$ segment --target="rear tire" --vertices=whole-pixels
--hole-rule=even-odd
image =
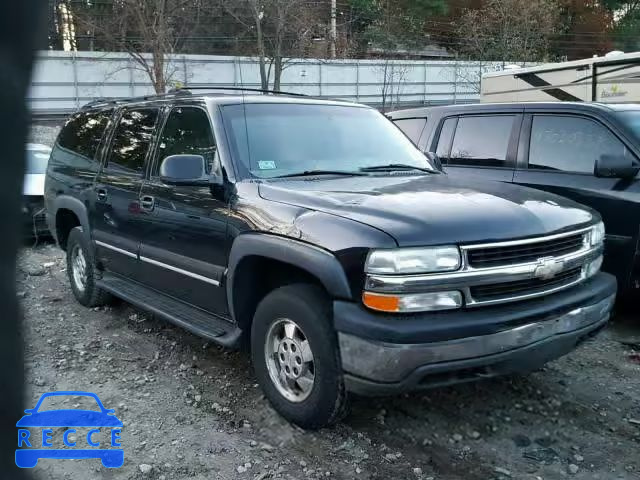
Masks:
[[[289,421],[305,429],[319,429],[339,421],[346,413],[348,406],[336,336],[333,325],[329,300],[320,288],[309,284],[295,284],[278,288],[267,295],[259,304],[252,323],[251,346],[252,361],[258,381],[266,396],[277,412]]]
[[[82,227],[75,227],[71,231],[68,237],[67,244],[67,272],[70,284],[75,297],[79,303],[87,307],[92,307],[101,306],[107,304],[111,297],[109,293],[102,289],[96,286],[96,281],[99,277],[100,273],[96,267],[93,253],[88,240],[83,231]]]

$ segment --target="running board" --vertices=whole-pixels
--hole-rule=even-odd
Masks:
[[[154,290],[118,276],[104,273],[104,277],[96,282],[97,286],[126,301],[144,310],[148,311],[197,335],[229,348],[238,348],[242,331],[234,324],[221,318],[162,294]]]

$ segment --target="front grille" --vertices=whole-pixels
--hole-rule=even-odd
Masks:
[[[520,296],[538,294],[571,284],[577,281],[581,278],[581,267],[577,267],[566,271],[549,280],[533,279],[487,285],[474,286],[470,288],[471,297],[477,302],[487,302],[509,298],[516,298]]]
[[[469,264],[472,268],[488,268],[500,266],[506,266],[534,262],[545,257],[555,257],[565,255],[579,251],[584,247],[584,233],[581,233],[540,242],[505,246],[498,246],[475,249],[471,247],[467,253],[467,257]]]

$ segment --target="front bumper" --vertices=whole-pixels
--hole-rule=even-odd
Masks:
[[[387,342],[388,332],[379,339],[358,335],[351,331],[341,330],[340,324],[348,325],[349,321],[338,317],[336,323],[345,381],[348,390],[361,394],[387,394],[477,380],[508,373],[536,370],[547,362],[570,352],[582,341],[600,330],[607,322],[615,302],[616,281],[611,275],[600,273],[593,280],[564,293],[546,298],[547,312],[540,308],[539,302],[523,302],[515,307],[496,307],[474,310],[473,315],[476,321],[476,334],[448,338],[446,327],[433,330],[434,341]],[[511,313],[511,325],[496,329],[495,318]],[[438,326],[442,327],[447,318],[445,314],[431,314],[436,316]],[[450,317],[452,330],[459,316],[466,312],[460,311]],[[400,325],[404,320],[395,318],[396,326]],[[421,330],[418,335],[424,338],[425,331]],[[406,337],[409,332],[403,331],[401,337]],[[564,302],[564,309],[559,308]]]

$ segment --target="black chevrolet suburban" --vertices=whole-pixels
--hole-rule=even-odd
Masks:
[[[248,346],[259,385],[279,413],[304,428],[319,428],[339,419],[347,404],[347,393],[387,394],[532,370],[568,352],[606,325],[615,299],[616,278],[600,272],[604,234],[599,215],[571,201],[544,192],[493,182],[460,182],[441,172],[436,159],[422,153],[380,113],[365,106],[279,94],[223,91],[181,90],[172,94],[121,101],[96,101],[73,115],[60,132],[49,163],[45,191],[49,225],[67,255],[69,283],[78,302],[89,307],[104,304],[112,294],[226,347]]]
[[[531,103],[464,105],[416,109],[393,112],[389,116],[422,150],[437,152],[447,172],[473,183],[474,179],[489,179],[541,189],[570,198],[600,212],[607,229],[604,270],[616,275],[621,293],[631,301],[640,284],[640,104],[557,103]]]

